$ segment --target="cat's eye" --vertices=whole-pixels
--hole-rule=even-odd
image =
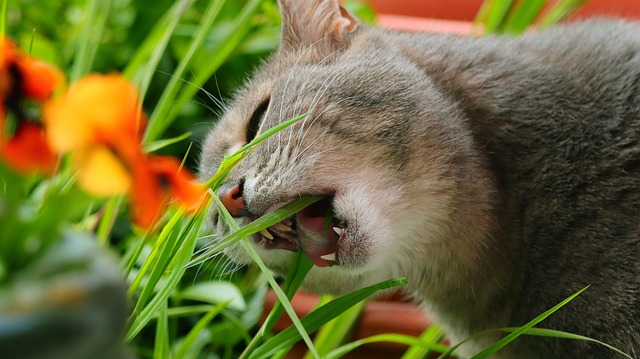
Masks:
[[[267,110],[270,102],[270,98],[268,98],[260,104],[256,109],[252,115],[248,123],[246,131],[246,141],[249,142],[253,140],[258,134],[264,120],[266,116]]]

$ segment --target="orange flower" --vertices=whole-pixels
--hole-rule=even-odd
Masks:
[[[56,157],[48,146],[46,140],[42,127],[34,123],[24,123],[19,127],[14,135],[8,142],[3,145],[0,144],[0,157],[12,168],[20,173],[27,174],[34,171],[47,173],[52,171],[55,166]]]
[[[198,210],[205,191],[204,186],[197,184],[193,175],[186,170],[180,167],[180,162],[175,158],[164,156],[143,158],[135,169],[132,196],[132,206],[134,221],[143,228],[151,228],[158,220],[160,214],[173,198],[190,213]]]
[[[141,133],[144,128],[146,118],[140,109],[140,103],[136,88],[120,75],[111,75],[89,75],[71,86],[66,94],[46,105],[43,113],[50,145],[58,151],[72,153],[74,157],[74,164],[78,171],[78,182],[86,191],[99,196],[107,196],[128,193],[131,197],[131,205],[135,223],[144,228],[150,228],[155,225],[169,203],[174,198],[181,205],[192,211],[198,208],[198,204],[205,191],[201,185],[195,183],[194,177],[187,171],[180,168],[180,162],[174,158],[149,156],[141,151]]]
[[[92,144],[97,142],[118,145],[122,140],[139,142],[139,133],[144,129],[145,117],[139,107],[138,93],[134,86],[118,74],[106,75],[93,74],[86,77],[71,86],[64,96],[49,103],[44,108],[44,118],[48,133],[49,142],[53,148],[59,151],[67,151]]]
[[[26,97],[37,101],[42,102],[50,98],[56,88],[60,86],[64,81],[64,77],[60,71],[54,67],[22,52],[8,39],[0,37],[0,95],[2,98],[2,103],[11,94],[17,93],[17,97]]]
[[[48,99],[59,85],[63,83],[63,76],[57,69],[21,52],[12,42],[0,36],[0,158],[15,170],[25,174],[31,172],[51,172],[55,164],[55,156],[52,150],[48,147],[42,127],[32,119],[27,118],[22,108],[23,99],[29,99],[42,102]],[[16,132],[12,135],[4,134],[8,112],[13,114],[13,119],[16,123]]]

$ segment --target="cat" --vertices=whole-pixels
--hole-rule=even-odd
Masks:
[[[625,21],[597,19],[530,32],[518,37],[494,36],[482,37],[400,32],[363,25],[335,0],[279,0],[282,22],[280,48],[253,74],[202,145],[199,173],[204,180],[213,175],[222,159],[268,128],[297,115],[308,114],[305,119],[265,141],[233,171],[217,194],[241,226],[303,194],[325,195],[326,199],[252,237],[252,243],[268,267],[284,274],[296,249],[302,248],[316,264],[304,282],[307,289],[322,293],[341,294],[394,277],[407,277],[406,291],[439,321],[454,344],[486,329],[521,326],[586,286],[587,290],[539,325],[590,337],[616,347],[634,357],[640,357],[640,24]],[[621,356],[603,346],[585,341],[523,336],[494,355],[498,358],[612,358]],[[469,340],[456,355],[469,357],[506,334],[494,333]],[[237,263],[251,262],[239,244],[225,253]],[[210,219],[220,238],[230,233],[212,209]],[[328,232],[321,225],[328,212],[334,216]]]

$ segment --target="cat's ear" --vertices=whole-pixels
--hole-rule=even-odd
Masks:
[[[326,56],[348,45],[350,36],[358,29],[359,23],[357,19],[339,4],[338,0],[278,0],[282,16],[281,49],[287,49],[306,48],[310,47],[317,52]]]

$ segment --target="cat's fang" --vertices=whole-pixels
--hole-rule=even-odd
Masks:
[[[278,231],[285,233],[288,233],[293,231],[293,230],[290,225],[288,225],[283,222],[280,222],[273,226]],[[288,222],[291,223],[291,221]]]
[[[259,232],[259,233],[266,238],[270,240],[274,240],[274,236],[266,229],[264,229]]]
[[[332,253],[331,253],[320,256],[320,258],[325,260],[327,261],[331,261],[335,262],[336,260],[336,253],[334,252]]]
[[[338,227],[333,227],[333,231],[339,236],[342,236],[343,233],[343,229]]]

